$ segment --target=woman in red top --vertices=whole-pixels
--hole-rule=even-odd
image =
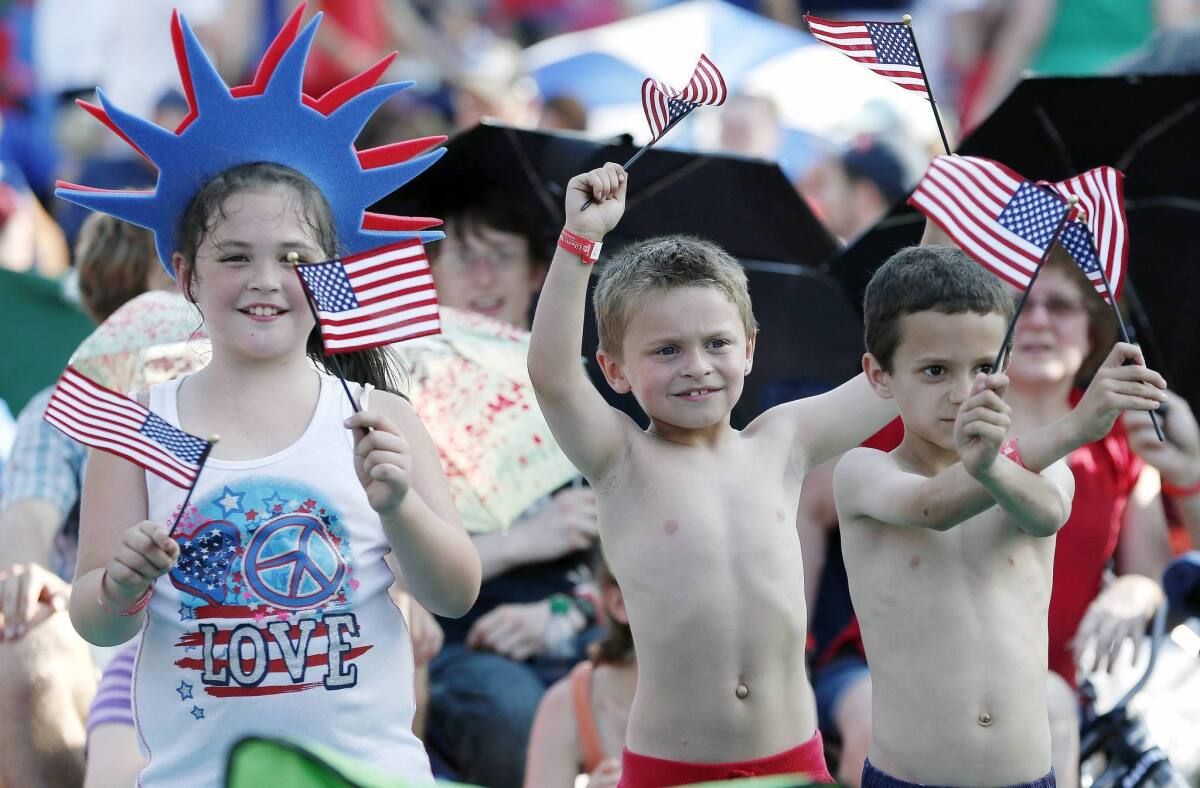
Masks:
[[[1131,450],[1122,417],[1107,437],[1076,450],[1067,458],[1077,484],[1070,518],[1057,535],[1053,589],[1049,611],[1049,694],[1054,742],[1054,762],[1060,785],[1074,785],[1078,774],[1078,719],[1074,690],[1077,668],[1088,670],[1111,669],[1125,640],[1139,646],[1147,624],[1164,598],[1159,581],[1170,554],[1158,472]],[[1013,433],[1030,433],[1066,415],[1081,395],[1080,387],[1111,348],[1115,333],[1112,312],[1069,258],[1054,254],[1033,286],[1016,327],[1006,399],[1013,409]]]

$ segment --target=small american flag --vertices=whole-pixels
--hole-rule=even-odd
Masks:
[[[642,99],[643,107],[652,136],[651,141],[656,142],[672,124],[681,119],[698,106],[723,104],[727,97],[727,88],[721,73],[708,57],[702,54],[694,70],[692,78],[682,91],[678,91],[662,82],[647,78],[642,84]]]
[[[303,283],[315,303],[326,352],[333,354],[364,349],[437,333],[440,329],[437,297],[428,261],[421,243],[414,239],[338,260],[294,266]]]
[[[910,28],[901,23],[858,21],[832,21],[805,14],[805,19],[814,37],[838,50],[848,57],[906,89],[929,96],[929,90],[925,80]]]
[[[1079,198],[1078,208],[1086,213],[1086,226],[1071,224],[1063,231],[1062,244],[1088,276],[1099,293],[1108,301],[1109,296],[1099,269],[1101,262],[1114,298],[1120,298],[1127,264],[1129,242],[1123,192],[1123,174],[1114,168],[1102,165],[1073,178],[1048,185],[1065,197],[1073,195]]]
[[[1003,165],[985,158],[941,155],[936,157],[909,200],[911,204],[940,226],[960,247],[986,268],[1017,287],[1025,289],[1069,210],[1066,201],[1056,193],[1039,187]]]
[[[136,401],[96,383],[69,366],[61,376],[46,407],[43,419],[80,443],[118,455],[160,476],[171,483],[184,488],[189,487],[197,476],[210,447],[209,442],[173,426]]]

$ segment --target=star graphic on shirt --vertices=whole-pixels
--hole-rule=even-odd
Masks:
[[[194,705],[191,711],[192,716],[197,720],[203,719],[205,716],[204,710],[199,707]]]
[[[268,514],[277,514],[282,512],[286,502],[277,492],[273,492],[271,496],[266,497],[262,499],[264,511]]]
[[[194,609],[184,604],[180,604],[179,611],[180,621],[194,620],[195,616]]]
[[[243,512],[242,501],[246,493],[234,491],[226,485],[220,497],[212,500],[211,502],[221,508],[223,517],[229,517],[230,514]]]
[[[175,689],[180,695],[182,701],[193,698],[193,685],[181,680],[180,686]]]

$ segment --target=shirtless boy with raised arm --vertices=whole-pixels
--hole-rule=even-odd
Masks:
[[[905,425],[904,441],[891,454],[863,448],[848,451],[834,471],[834,490],[850,589],[871,670],[873,730],[862,786],[1054,786],[1046,698],[1047,628],[1055,534],[1069,516],[1075,481],[1065,463],[1046,464],[1040,447],[1036,463],[1025,448],[1047,445],[1042,433],[1009,441],[1010,409],[1001,399],[1008,379],[990,369],[1012,313],[1012,301],[1001,282],[954,247],[928,246],[901,250],[874,274],[865,296],[866,374],[880,396],[895,401]],[[1151,410],[1164,399],[1162,377],[1141,365],[1121,366],[1126,360],[1143,361],[1133,345],[1117,345],[1072,414],[1043,431],[1061,434],[1053,441],[1063,453],[1108,433],[1121,410]]]
[[[651,421],[646,431],[607,404],[591,384],[579,362],[590,247],[616,225],[624,209],[626,174],[615,164],[572,178],[566,193],[567,247],[556,252],[538,305],[529,354],[529,370],[541,407],[559,444],[597,491],[602,542],[625,597],[639,662],[639,680],[628,729],[622,779],[625,786],[675,785],[747,775],[805,772],[829,781],[816,731],[815,710],[803,663],[806,619],[799,539],[794,524],[802,478],[808,469],[861,442],[895,416],[895,406],[875,396],[862,375],[828,393],[772,408],[739,433],[728,420],[751,366],[756,336],[745,276],[738,264],[714,245],[675,236],[645,241],[604,265],[594,298],[600,334],[599,362],[615,391],[632,392]],[[1049,462],[1073,448],[1048,439],[1022,445],[1028,463]],[[585,198],[596,202],[580,212]]]

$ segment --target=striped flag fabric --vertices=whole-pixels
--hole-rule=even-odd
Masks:
[[[1101,264],[1114,298],[1120,298],[1127,266],[1129,243],[1123,191],[1123,173],[1113,167],[1102,166],[1049,186],[1065,197],[1074,195],[1079,199],[1078,208],[1086,214],[1086,227],[1072,223],[1063,233],[1062,244],[1088,276],[1099,293],[1108,301],[1109,295],[1100,272]]]
[[[440,329],[437,296],[427,257],[419,240],[413,239],[341,259],[294,266],[317,311],[318,320],[327,353],[336,354],[365,349],[438,333]]]
[[[642,104],[651,133],[651,142],[657,142],[673,124],[701,105],[717,106],[724,103],[728,94],[726,84],[719,70],[706,55],[701,54],[688,85],[682,90],[677,90],[662,82],[648,78],[644,80],[642,87]]]
[[[173,426],[133,399],[100,385],[69,366],[61,376],[47,405],[43,419],[79,443],[118,455],[178,486],[188,488],[194,481],[211,447],[210,442]]]
[[[998,162],[979,157],[939,155],[935,158],[908,202],[937,224],[965,251],[986,268],[1017,287],[1025,290],[1070,209],[1065,199],[1056,192],[1038,186]]]
[[[815,38],[905,89],[923,94],[928,99],[929,93],[910,28],[902,23],[863,21],[836,21],[805,15],[810,31]]]

